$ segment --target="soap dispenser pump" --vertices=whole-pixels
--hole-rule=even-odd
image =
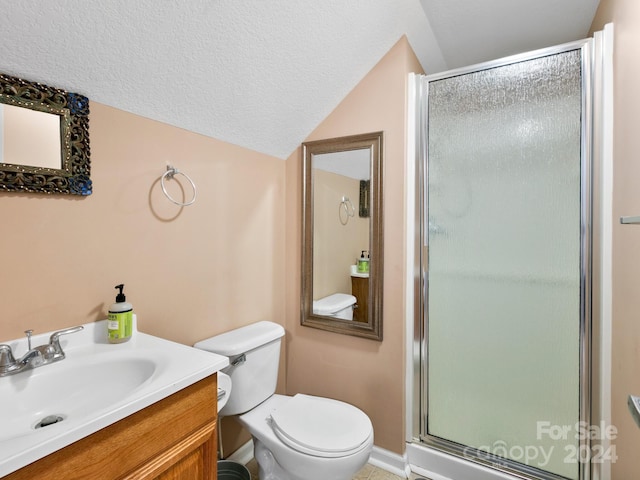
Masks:
[[[109,343],[123,343],[127,341],[131,338],[133,326],[133,308],[131,304],[126,301],[126,297],[123,292],[124,284],[119,284],[114,288],[120,290],[115,299],[115,303],[111,305],[109,309],[107,325],[108,329],[108,339]]]

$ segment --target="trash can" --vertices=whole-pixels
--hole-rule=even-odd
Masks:
[[[221,460],[217,462],[218,480],[251,480],[251,476],[249,471],[245,466],[239,463],[231,461]]]

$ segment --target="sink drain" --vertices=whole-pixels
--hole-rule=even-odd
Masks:
[[[62,421],[65,419],[61,416],[57,415],[50,415],[45,417],[42,420],[36,424],[35,429],[40,428],[48,426]]]

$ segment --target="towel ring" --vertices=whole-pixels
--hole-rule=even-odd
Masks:
[[[339,220],[342,225],[347,225],[349,218],[355,216],[355,209],[352,203],[348,197],[343,196],[341,202],[339,206]],[[343,209],[346,216],[343,221]]]
[[[161,184],[162,190],[166,197],[173,203],[180,206],[188,206],[194,203],[196,199],[197,194],[197,190],[195,184],[189,176],[170,165],[167,165],[167,171],[162,175],[161,180]],[[165,182],[165,178],[171,179],[178,174],[184,176],[188,180],[192,187],[193,191],[193,196],[191,200],[187,202],[179,202],[170,196],[166,189]]]

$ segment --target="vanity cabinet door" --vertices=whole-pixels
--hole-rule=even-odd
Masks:
[[[216,438],[216,423],[210,423],[161,454],[156,456],[133,472],[121,478],[129,480],[152,480],[192,480],[196,479],[217,480],[217,464],[216,457],[217,451]]]
[[[8,475],[2,480],[84,480],[88,479],[107,480],[217,480],[217,376],[214,374],[132,415]]]
[[[203,478],[203,470],[204,460],[200,450],[198,449],[179,460],[176,464],[164,473],[157,477],[157,480],[188,480],[192,479]]]
[[[361,277],[351,277],[352,281],[352,295],[356,297],[356,308],[354,308],[354,312],[353,321],[368,322],[369,320],[368,308],[369,278]]]

